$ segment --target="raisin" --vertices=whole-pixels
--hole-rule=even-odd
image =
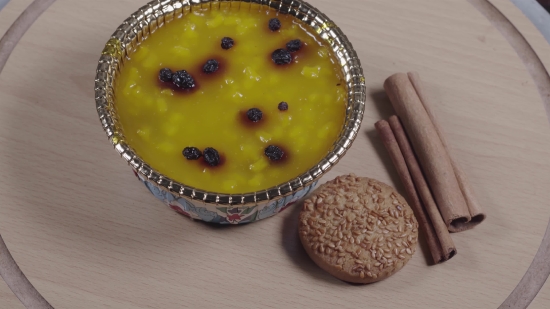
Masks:
[[[175,86],[181,89],[191,89],[195,87],[196,85],[194,78],[186,71],[185,70],[181,70],[174,73],[172,77],[172,81]]]
[[[204,159],[207,164],[213,167],[218,166],[220,162],[220,157],[218,151],[213,148],[209,148],[206,148],[203,153]]]
[[[281,102],[280,104],[279,102],[278,108],[280,111],[284,111],[288,110],[289,107],[287,102]]]
[[[250,121],[254,122],[258,122],[259,121],[263,118],[263,114],[261,110],[257,108],[252,108],[247,111],[247,117]]]
[[[194,147],[186,147],[183,151],[183,153],[184,157],[188,160],[198,160],[202,155],[201,151],[198,148]]]
[[[292,62],[292,56],[290,52],[284,49],[276,49],[272,54],[272,59],[276,65],[284,65],[288,64]]]
[[[214,59],[209,59],[203,67],[203,72],[207,74],[211,74],[215,72],[219,69],[219,63],[218,61]]]
[[[279,31],[282,26],[280,20],[278,18],[274,18],[269,20],[269,29],[272,31]]]
[[[163,82],[172,82],[173,74],[173,72],[168,68],[163,68],[162,70],[161,68],[159,75],[159,79]]]
[[[232,38],[228,37],[223,37],[221,43],[221,47],[226,50],[231,49],[234,45],[234,40]]]
[[[284,155],[284,151],[279,147],[278,146],[270,145],[264,151],[266,156],[272,161],[278,161],[282,159]]]
[[[286,46],[287,50],[292,53],[300,50],[302,46],[302,44],[301,40],[297,39],[296,40],[292,40],[287,43]]]

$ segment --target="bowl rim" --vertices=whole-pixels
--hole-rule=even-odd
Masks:
[[[342,31],[328,17],[303,0],[153,0],[129,16],[116,30],[105,45],[98,62],[94,87],[96,106],[99,118],[109,140],[119,154],[135,171],[160,189],[171,193],[179,197],[208,204],[244,207],[253,207],[263,202],[279,200],[316,182],[335,165],[337,164],[350,148],[358,133],[363,119],[366,97],[366,86],[361,63],[352,45]],[[268,7],[276,10],[280,13],[293,16],[314,31],[332,48],[333,56],[337,59],[345,80],[348,98],[345,123],[331,151],[313,167],[289,181],[267,189],[243,194],[226,194],[211,192],[188,186],[171,179],[154,169],[138,156],[126,142],[114,108],[114,94],[113,83],[127,56],[131,55],[140,42],[145,39],[158,28],[176,18],[181,18],[196,8],[237,8],[264,9]]]

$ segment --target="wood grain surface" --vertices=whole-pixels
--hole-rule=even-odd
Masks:
[[[311,262],[297,240],[296,207],[272,219],[245,226],[217,227],[193,222],[174,213],[151,196],[110,147],[97,120],[93,99],[93,80],[97,59],[106,40],[116,27],[141,4],[129,0],[57,1],[34,25],[15,50],[0,79],[0,231],[18,264],[36,287],[55,308],[210,308],[222,306],[230,308],[358,308],[494,308],[501,304],[519,282],[537,252],[550,216],[550,130],[537,88],[514,50],[496,29],[469,2],[456,0],[437,1],[415,0],[394,2],[381,0],[309,1],[328,14],[348,35],[362,60],[370,94],[361,135],[344,159],[325,179],[351,172],[385,181],[403,191],[395,172],[374,130],[374,122],[393,113],[382,88],[383,79],[397,71],[419,71],[434,99],[435,107],[456,157],[471,180],[489,218],[474,230],[453,235],[459,255],[444,264],[428,268],[425,249],[419,251],[406,268],[386,281],[368,286],[351,286],[330,277]],[[0,14],[0,32],[4,32],[31,0],[11,1]],[[526,35],[546,65],[550,62],[550,49],[525,25]],[[0,308],[23,308],[5,285],[0,283]],[[546,285],[530,308],[550,307],[550,288]],[[519,11],[509,9],[506,15],[512,20],[526,21]],[[499,7],[508,5],[493,1]]]

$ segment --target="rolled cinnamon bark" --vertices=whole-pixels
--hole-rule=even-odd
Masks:
[[[402,121],[411,140],[413,146],[430,187],[442,217],[449,231],[456,232],[474,227],[468,224],[471,220],[470,213],[457,181],[450,159],[433,124],[406,73],[398,73],[389,77],[384,83],[384,87],[397,114]]]
[[[383,120],[376,123],[375,126],[380,136],[382,141],[386,148],[404,186],[407,194],[410,205],[414,212],[420,227],[426,236],[426,239],[434,264],[438,264],[447,260],[456,254],[456,248],[452,251],[448,251],[448,240],[454,246],[450,237],[446,238],[444,234],[448,232],[436,208],[435,212],[439,218],[438,226],[443,225],[443,230],[438,232],[434,227],[434,225],[429,217],[425,208],[420,199],[408,169],[407,164],[398,144],[395,136],[390,126],[387,121]],[[447,242],[443,245],[442,239]]]
[[[434,126],[443,145],[449,156],[456,177],[460,188],[463,195],[471,216],[471,220],[468,224],[471,228],[485,220],[486,216],[481,207],[475,195],[471,184],[450,150],[445,136],[439,123],[436,118],[432,108],[432,104],[428,96],[418,73],[416,72],[409,72],[407,74],[414,88],[428,115]]]
[[[412,148],[402,124],[397,116],[391,116],[388,121],[397,142],[402,155],[406,163],[417,193],[423,202],[424,208],[430,219],[438,241],[442,249],[441,262],[445,261],[451,258],[455,255],[457,250],[446,225],[442,218],[435,201]]]

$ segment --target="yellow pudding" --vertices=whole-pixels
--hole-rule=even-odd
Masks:
[[[193,6],[193,11],[181,18],[175,19],[158,29],[139,45],[136,50],[124,64],[115,82],[115,107],[127,142],[144,161],[159,172],[174,180],[205,191],[233,194],[264,190],[290,180],[316,165],[332,148],[344,124],[347,99],[346,88],[341,71],[327,43],[292,16],[280,14],[270,9],[257,11],[233,9],[202,9]],[[192,86],[184,87],[175,79],[162,81],[163,77],[160,73],[164,68],[173,73],[184,70],[192,77]],[[277,50],[283,50],[283,56],[291,55],[290,63],[280,64],[280,57],[274,55]],[[214,148],[220,159],[215,164],[208,164],[211,156],[207,149]],[[270,21],[275,18],[280,21],[281,28],[273,32],[270,28]],[[234,41],[234,46],[222,49],[222,39],[227,37]],[[199,158],[189,159],[189,147],[200,151]],[[288,42],[301,40],[298,52]],[[216,60],[214,70],[205,70],[210,60]]]

